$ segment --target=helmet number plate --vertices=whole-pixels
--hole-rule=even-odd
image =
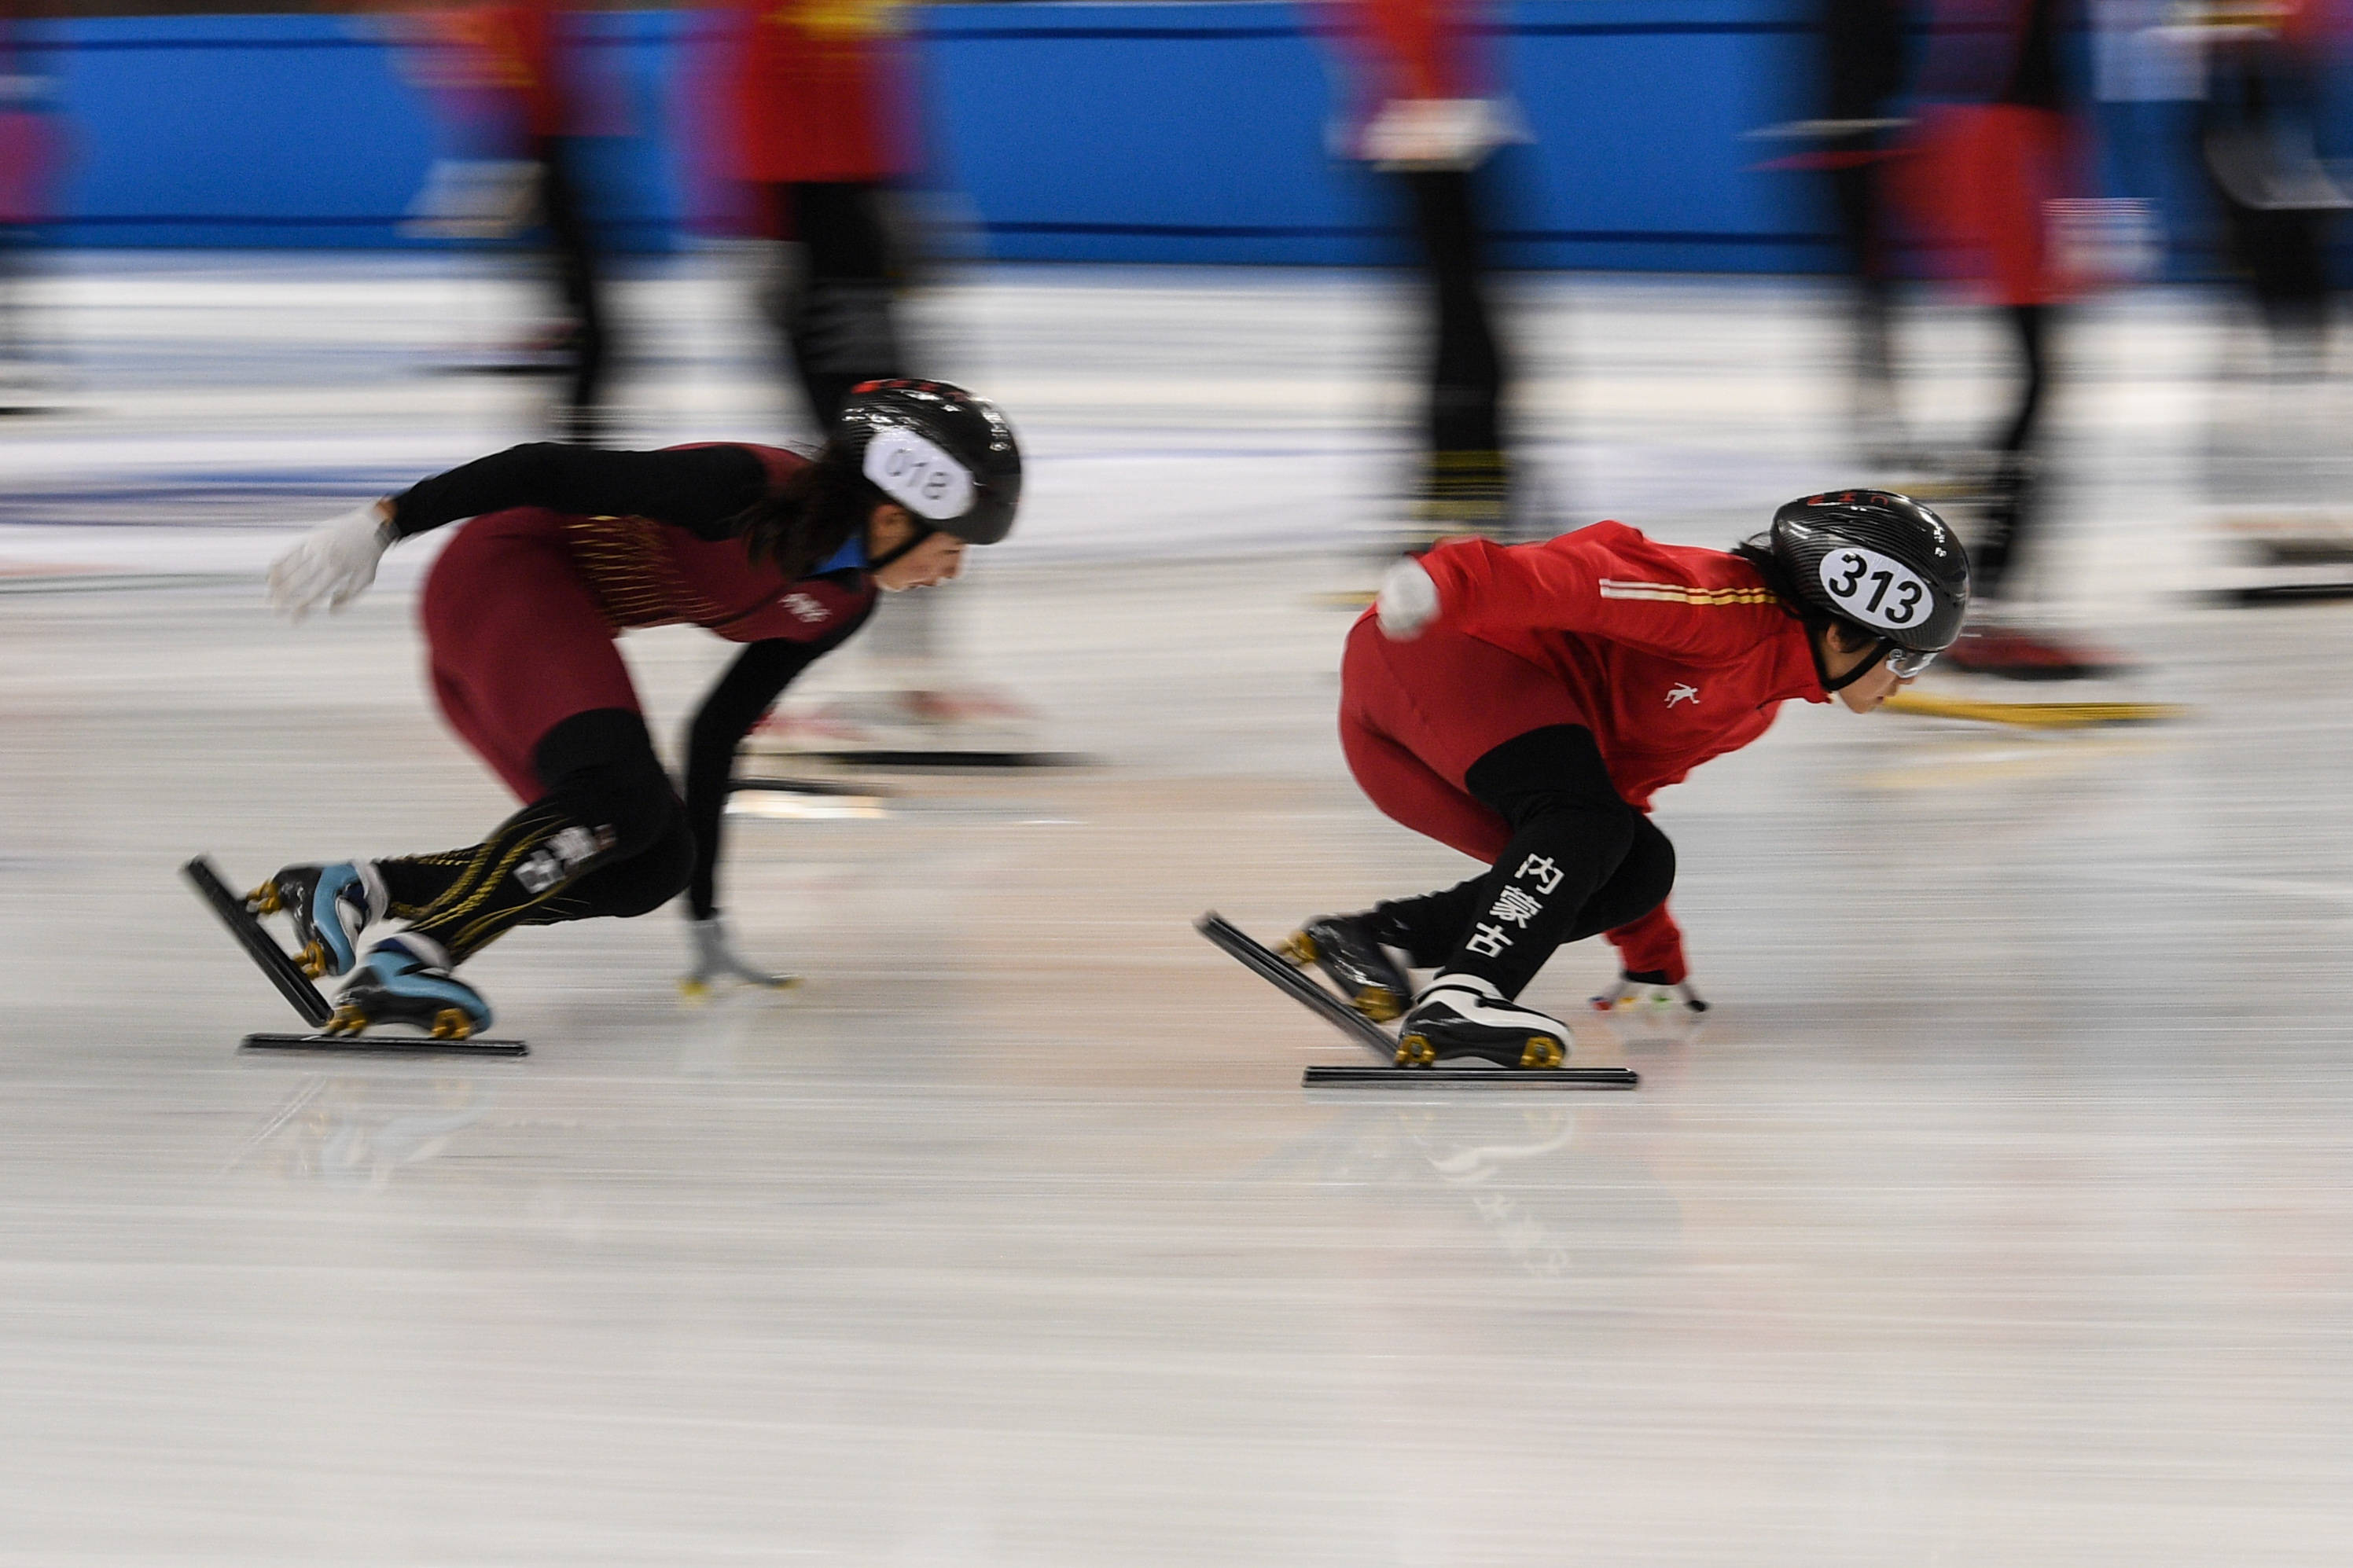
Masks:
[[[1835,549],[1821,558],[1819,567],[1820,582],[1841,615],[1871,626],[1899,633],[1926,622],[1936,605],[1929,585],[1905,565],[1876,552],[1854,545]]]
[[[865,450],[861,466],[864,476],[890,497],[928,521],[944,521],[962,517],[971,510],[975,487],[970,470],[925,437],[903,427],[885,427],[874,432]]]

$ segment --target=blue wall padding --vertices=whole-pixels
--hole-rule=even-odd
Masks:
[[[1260,3],[940,5],[915,12],[936,163],[930,182],[960,195],[976,248],[998,258],[1043,260],[1353,263],[1394,258],[1398,216],[1385,184],[1327,152],[1342,77],[1301,6]],[[373,247],[424,245],[396,228],[436,157],[468,150],[376,22],[364,16],[79,19],[49,24],[42,35],[70,153],[60,184],[57,238],[77,245]],[[1812,269],[1831,259],[1817,181],[1757,166],[1795,148],[1748,133],[1809,113],[1807,0],[1521,0],[1506,13],[1497,56],[1535,140],[1498,155],[1494,168],[1502,258],[1518,265],[1740,270]],[[592,13],[596,47],[631,135],[599,139],[592,159],[608,237],[631,249],[663,250],[698,227],[686,193],[703,188],[689,89],[710,27],[695,12]]]
[[[400,53],[366,16],[271,16],[86,19],[56,25],[48,34],[65,151],[56,237],[63,244],[138,246],[382,247],[427,243],[403,239],[396,230],[438,153],[464,151],[461,135],[401,72]],[[601,139],[594,161],[608,197],[606,226],[637,249],[667,246],[680,217],[665,98],[679,33],[694,19],[676,13],[596,14],[598,45],[613,53],[613,77],[628,98],[624,122],[657,129],[656,136]]]

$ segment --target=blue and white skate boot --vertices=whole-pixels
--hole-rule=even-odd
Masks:
[[[283,868],[247,896],[247,908],[257,916],[284,911],[291,918],[298,944],[295,962],[311,979],[349,973],[358,959],[358,943],[368,926],[384,918],[389,908],[388,891],[372,861],[345,861],[322,865],[294,865]]]
[[[436,1039],[464,1040],[490,1026],[493,1012],[480,993],[450,973],[445,952],[436,942],[410,933],[379,942],[371,949],[339,997],[336,1011],[321,1029],[326,1035],[355,1035],[381,1024],[406,1024],[421,1029]]]
[[[1563,1065],[1571,1036],[1567,1026],[1540,1012],[1504,999],[1491,983],[1472,975],[1442,973],[1425,989],[1401,1024],[1396,1066],[1426,1068],[1441,1059],[1464,1057],[1482,1058],[1511,1068],[1554,1068]]]

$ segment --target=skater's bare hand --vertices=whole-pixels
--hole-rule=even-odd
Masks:
[[[1378,621],[1384,633],[1394,640],[1414,639],[1438,615],[1440,607],[1436,585],[1419,561],[1409,559],[1393,565],[1384,577],[1377,600]]]
[[[268,574],[268,599],[272,607],[298,622],[323,601],[331,610],[339,610],[372,584],[382,555],[392,542],[389,508],[384,501],[373,501],[311,531],[270,566]]]

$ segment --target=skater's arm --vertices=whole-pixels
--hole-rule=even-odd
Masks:
[[[1435,589],[1438,618],[1457,630],[1506,632],[1540,628],[1587,634],[1699,665],[1736,663],[1784,630],[1785,614],[1746,563],[1722,552],[1659,546],[1620,525],[1602,524],[1537,545],[1502,546],[1484,540],[1458,540],[1431,552],[1419,562]]]
[[[742,446],[716,445],[654,451],[617,451],[550,443],[533,443],[509,448],[427,479],[391,500],[394,535],[404,539],[455,521],[516,507],[533,506],[577,515],[644,517],[681,528],[707,539],[725,539],[732,521],[766,492],[768,470],[755,453]]]
[[[702,921],[715,913],[715,872],[721,848],[723,816],[736,747],[787,686],[809,664],[841,643],[856,626],[855,623],[828,638],[807,643],[773,639],[748,644],[708,694],[690,724],[686,744],[684,797],[697,857],[689,893],[691,916]]]

